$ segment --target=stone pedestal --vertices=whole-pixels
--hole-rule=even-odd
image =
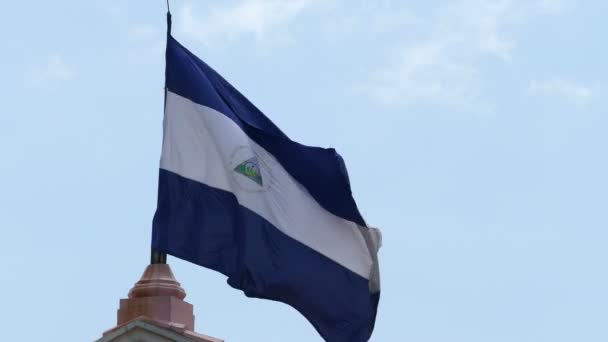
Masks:
[[[153,320],[175,324],[183,326],[185,330],[194,331],[194,321],[193,306],[183,300],[186,295],[185,291],[176,280],[168,264],[151,264],[146,269],[141,278],[130,291],[127,299],[121,299],[118,314],[118,325],[121,325],[141,316],[147,317]]]
[[[186,296],[185,291],[176,280],[168,264],[151,264],[146,269],[141,278],[130,291],[127,299],[121,299],[117,316],[117,325],[113,328],[104,332],[102,337],[96,342],[129,342],[136,341],[159,342],[224,342],[220,339],[194,332],[194,321],[193,306],[183,300]]]

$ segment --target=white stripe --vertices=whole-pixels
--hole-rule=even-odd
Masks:
[[[358,226],[354,223],[331,214],[320,206],[303,186],[290,176],[274,157],[246,135],[236,123],[221,113],[211,108],[197,104],[174,93],[167,92],[163,147],[161,159],[161,168],[209,186],[231,192],[237,197],[239,204],[251,210],[261,216],[287,235],[304,244],[364,278],[369,279],[373,261]],[[234,167],[246,159],[247,153],[258,158],[262,175],[263,188],[259,187],[256,183],[235,172]]]

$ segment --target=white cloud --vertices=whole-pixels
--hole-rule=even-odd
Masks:
[[[141,24],[130,27],[125,38],[129,41],[129,49],[127,54],[130,61],[134,61],[139,64],[146,60],[159,61],[155,58],[150,59],[151,56],[156,57],[163,56],[166,43],[166,36],[164,31],[155,26]]]
[[[312,7],[319,0],[240,0],[233,4],[207,8],[204,15],[199,15],[194,6],[190,3],[185,4],[176,14],[176,27],[181,33],[208,45],[220,44],[232,41],[245,36],[253,36],[257,42],[267,43],[276,40],[286,41],[293,38],[288,32],[288,27],[291,22],[306,10]]]
[[[477,96],[474,85],[478,78],[477,72],[474,67],[453,60],[449,55],[449,43],[438,40],[420,41],[405,48],[393,62],[385,67],[376,71],[369,86],[364,87],[372,97],[386,104],[396,104],[432,101],[440,98],[444,101],[453,102],[459,102],[467,99],[470,100]]]
[[[404,45],[394,59],[374,72],[369,82],[360,87],[375,99],[386,104],[407,104],[419,102],[438,102],[449,105],[474,106],[485,109],[490,107],[481,100],[483,78],[477,65],[482,58],[489,58],[503,62],[509,62],[512,57],[513,41],[502,31],[508,22],[513,6],[512,2],[507,0],[497,1],[476,1],[467,0],[455,2],[440,8],[426,21],[428,36]]]
[[[48,87],[53,88],[73,78],[75,74],[73,69],[64,59],[60,54],[54,54],[47,57],[45,61],[39,65],[30,66],[26,72],[25,77],[25,82],[27,86],[38,87]]]
[[[478,0],[461,0],[439,9],[439,13],[435,18],[436,25],[433,29],[435,33],[433,38],[447,41],[456,49],[463,47],[470,48],[474,54],[487,54],[509,62],[511,58],[513,44],[505,29],[513,18],[516,6],[512,0],[496,0],[492,1]]]
[[[121,4],[119,0],[104,0],[99,3],[103,12],[112,17],[116,17],[120,16],[124,13],[125,9],[123,8],[124,4],[125,3]]]
[[[481,65],[496,64],[509,65],[514,58],[516,43],[512,32],[521,21],[543,14],[550,9],[557,10],[559,0],[539,0],[535,2],[519,0],[457,0],[440,7],[425,19],[418,22],[425,27],[419,31],[428,32],[427,36],[402,45],[395,57],[373,72],[368,82],[358,87],[381,103],[395,105],[417,103],[431,103],[486,110],[493,107],[484,98],[484,74]]]
[[[144,41],[157,40],[160,38],[164,39],[164,35],[158,27],[147,25],[140,25],[138,26],[133,26],[128,30],[127,35],[128,39],[132,41]]]
[[[400,34],[399,31],[418,23],[418,18],[408,9],[401,6],[395,6],[394,1],[384,0],[367,1],[365,0],[329,0],[324,3],[325,16],[321,22],[322,38],[326,39],[331,42],[339,42],[345,39],[352,38],[359,39],[366,36],[373,36],[377,37],[381,36],[388,37],[394,33]]]
[[[530,95],[537,95],[553,97],[567,100],[578,105],[583,105],[589,103],[596,95],[597,91],[597,87],[556,78],[551,80],[539,81],[531,81],[527,88],[527,93]]]
[[[539,0],[538,5],[539,9],[547,13],[555,14],[559,14],[564,12],[572,8],[574,4],[571,0]]]

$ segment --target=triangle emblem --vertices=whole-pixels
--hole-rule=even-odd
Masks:
[[[263,182],[261,174],[257,157],[253,157],[236,166],[234,169],[235,172],[244,176],[248,178],[256,183],[261,186],[263,186]]]

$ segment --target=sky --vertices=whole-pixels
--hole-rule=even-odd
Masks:
[[[354,0],[171,0],[175,37],[227,78],[294,140],[309,145],[337,148],[347,162],[354,195],[365,220],[383,231],[383,246],[380,252],[382,294],[373,341],[458,342],[591,342],[608,340],[608,194],[608,123],[607,2],[588,0],[462,0],[440,1]],[[2,4],[0,69],[2,101],[0,116],[0,251],[2,307],[0,322],[5,340],[93,341],[115,325],[117,307],[148,264],[152,217],[155,209],[163,114],[165,1],[58,1],[9,1]],[[226,284],[225,276],[171,257],[168,261],[195,308],[197,331],[231,341],[322,341],[310,324],[298,312],[281,303],[247,298]]]

